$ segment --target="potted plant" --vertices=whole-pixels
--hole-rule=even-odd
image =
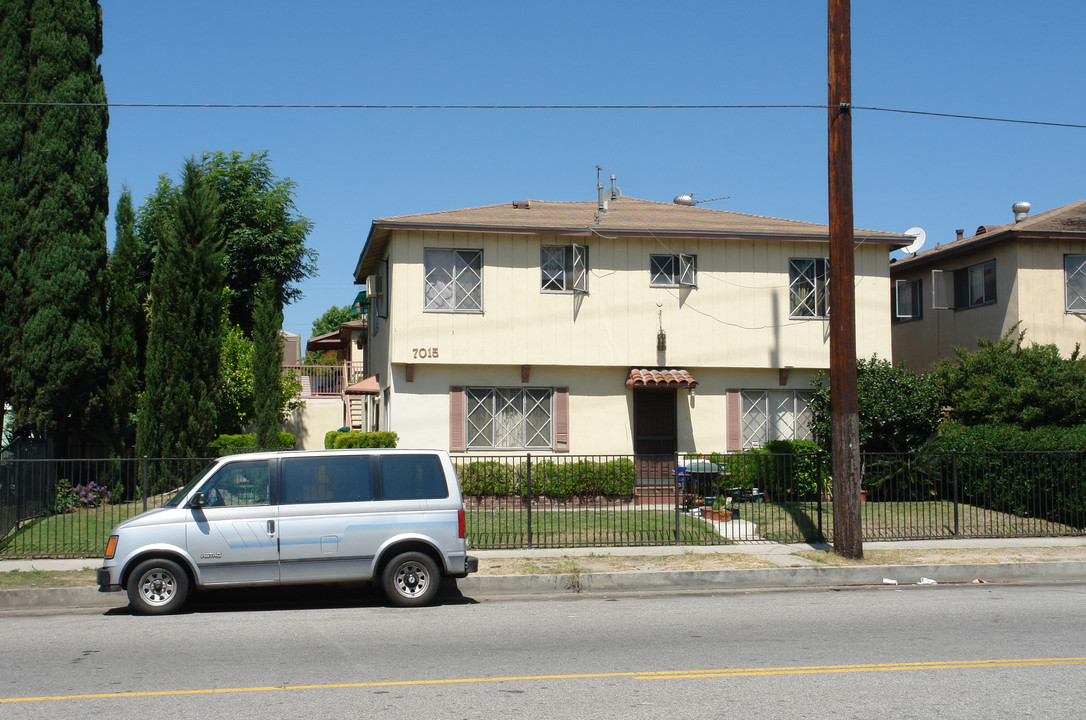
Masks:
[[[721,496],[717,496],[714,501],[712,507],[703,508],[703,518],[716,521],[731,521],[732,515],[730,510],[725,509],[724,498]]]

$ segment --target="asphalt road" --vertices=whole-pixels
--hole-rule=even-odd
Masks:
[[[126,611],[3,617],[3,669],[0,673],[0,717],[15,718],[170,716],[181,718],[288,717],[537,718],[570,717],[654,718],[659,717],[845,718],[896,717],[1012,718],[1078,716],[1086,692],[1085,583],[1042,585],[911,586],[644,597],[635,596],[474,602],[469,599],[414,611],[386,607],[376,594],[360,603],[242,603],[207,600],[174,617],[137,617]]]

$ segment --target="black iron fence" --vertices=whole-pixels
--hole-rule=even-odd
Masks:
[[[705,545],[741,542],[833,542],[833,490],[829,459],[821,453],[775,454],[756,451],[732,454],[641,456],[535,456],[454,458],[465,501],[469,542],[473,548]],[[1086,535],[1086,452],[1018,452],[1014,453],[944,453],[868,454],[863,457],[861,518],[863,540]],[[110,528],[130,516],[162,504],[209,461],[208,459],[0,460],[0,557],[93,556],[102,553]]]

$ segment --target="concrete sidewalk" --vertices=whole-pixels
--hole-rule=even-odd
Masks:
[[[863,543],[865,551],[886,550],[916,551],[977,549],[1009,552],[1026,548],[1069,548],[1077,559],[1047,562],[965,563],[827,566],[795,553],[815,547],[764,542],[717,546],[674,546],[471,551],[484,569],[488,563],[516,558],[539,561],[556,558],[669,556],[737,554],[755,556],[776,566],[751,569],[673,570],[497,575],[473,575],[456,582],[461,594],[472,599],[531,598],[579,595],[698,593],[799,588],[828,588],[856,586],[971,583],[978,580],[987,583],[1036,583],[1086,581],[1086,537],[1046,538],[876,542]],[[127,604],[123,593],[99,593],[95,587],[55,588],[30,587],[0,590],[0,611],[122,607]],[[97,558],[80,559],[45,559],[0,561],[0,572],[38,570],[53,571],[95,568],[101,563]]]

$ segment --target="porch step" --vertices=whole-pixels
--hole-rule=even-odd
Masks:
[[[634,493],[635,497],[635,505],[647,505],[674,504],[675,500],[675,489],[667,487],[635,487]]]

